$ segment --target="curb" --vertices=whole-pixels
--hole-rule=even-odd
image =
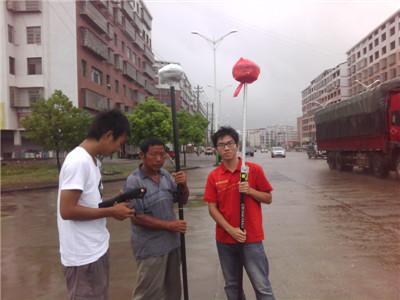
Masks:
[[[54,183],[50,184],[47,184],[35,186],[28,186],[12,188],[4,188],[6,189],[1,188],[1,194],[11,193],[16,192],[25,192],[38,190],[53,189],[58,188],[58,183]],[[105,179],[104,178],[103,183],[110,182],[115,182],[122,181],[126,180],[127,177],[119,177],[121,178]],[[192,167],[182,168],[180,169],[184,171],[187,170],[191,170],[195,169],[202,168],[202,166],[194,166]]]

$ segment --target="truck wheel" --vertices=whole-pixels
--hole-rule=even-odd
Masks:
[[[399,154],[396,161],[395,166],[395,170],[397,174],[398,179],[400,179],[400,154]]]
[[[345,169],[345,164],[344,166],[342,155],[338,152],[336,155],[335,159],[336,169],[340,171],[344,171]]]
[[[373,156],[372,161],[372,168],[373,174],[377,177],[381,178],[385,178],[388,174],[389,173],[389,169],[385,160],[384,156],[380,154],[377,154]]]
[[[327,162],[330,170],[332,170],[336,169],[336,166],[334,153],[329,153],[327,157]]]

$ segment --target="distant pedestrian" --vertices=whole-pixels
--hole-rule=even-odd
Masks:
[[[59,186],[57,206],[57,219],[59,235],[61,260],[64,270],[69,298],[73,300],[84,299],[108,300],[109,266],[108,260],[109,238],[109,233],[106,227],[106,216],[121,220],[134,215],[134,211],[125,204],[118,204],[108,208],[98,208],[98,204],[102,201],[102,191],[103,187],[101,179],[99,155],[106,156],[120,149],[120,146],[124,143],[129,132],[129,122],[120,111],[114,110],[99,113],[92,124],[86,139],[68,154],[61,169],[59,177]]]
[[[149,138],[142,142],[140,146],[142,163],[127,179],[124,190],[134,188],[145,187],[147,191],[143,200],[132,200],[137,215],[132,219],[132,246],[137,265],[136,287],[133,293],[133,300],[181,300],[180,253],[180,244],[179,233],[185,233],[187,229],[186,220],[177,220],[174,210],[174,202],[178,201],[175,195],[178,184],[182,185],[182,193],[183,203],[187,202],[189,195],[187,184],[186,174],[182,171],[170,174],[163,166],[167,155],[165,144],[157,138]]]
[[[272,187],[266,178],[262,167],[254,163],[246,162],[249,169],[248,182],[240,182],[240,175],[242,160],[237,156],[239,138],[238,134],[232,127],[221,127],[212,137],[213,144],[222,160],[221,164],[209,174],[205,188],[204,199],[208,204],[209,212],[216,223],[216,241],[219,258],[225,282],[225,290],[228,300],[238,299],[239,290],[239,270],[240,252],[243,248],[244,267],[255,291],[257,300],[273,300],[274,297],[269,279],[269,265],[262,242],[264,238],[261,203],[270,204],[272,200]],[[240,230],[240,193],[245,193],[245,231]]]

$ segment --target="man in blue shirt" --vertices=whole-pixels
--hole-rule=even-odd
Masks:
[[[180,264],[180,255],[179,250],[180,244],[179,233],[185,233],[187,228],[186,221],[182,220],[177,220],[174,211],[175,193],[179,183],[182,187],[183,202],[186,203],[189,195],[187,184],[186,175],[183,171],[171,174],[162,167],[167,156],[164,143],[156,138],[149,138],[140,145],[142,164],[127,179],[124,190],[141,187],[145,187],[147,191],[144,199],[131,201],[136,212],[136,216],[132,218],[132,235],[131,239],[133,251],[137,264],[137,283],[133,295],[133,300],[145,300],[154,299],[177,300],[181,299]]]

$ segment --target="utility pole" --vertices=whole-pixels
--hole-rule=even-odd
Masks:
[[[203,92],[203,88],[201,86],[197,85],[194,90],[194,91],[196,94],[197,112],[200,112],[200,92],[201,94]]]

